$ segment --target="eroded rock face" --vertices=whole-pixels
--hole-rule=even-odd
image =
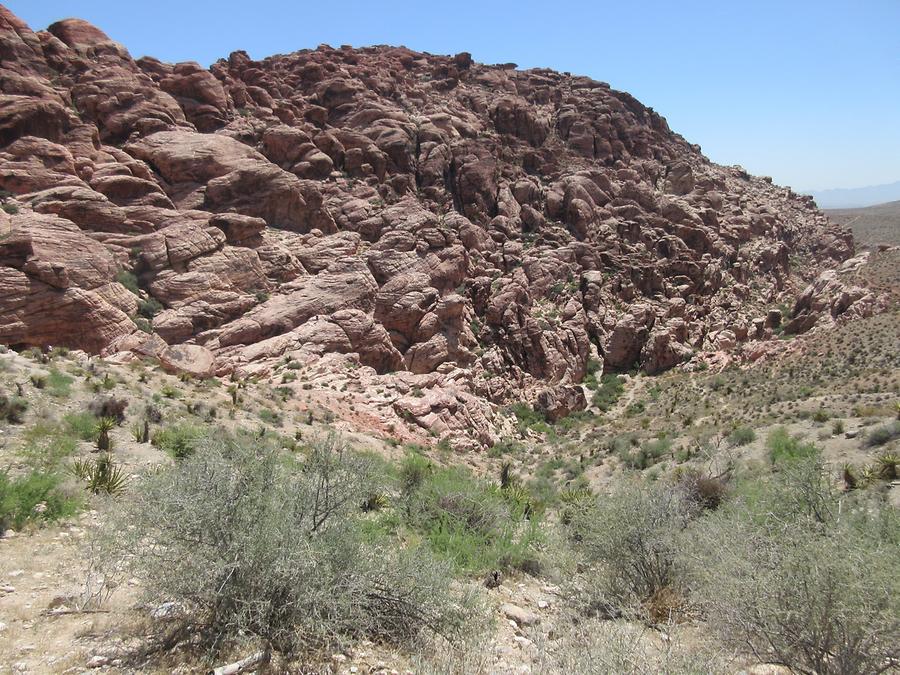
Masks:
[[[867,317],[883,308],[883,300],[878,298],[875,293],[866,288],[849,283],[843,279],[844,273],[851,272],[863,265],[869,255],[867,251],[858,257],[847,260],[839,269],[829,269],[822,272],[798,297],[791,312],[791,318],[784,326],[784,331],[789,334],[802,334],[819,324],[826,325],[835,321]]]
[[[810,285],[797,302],[785,330],[802,332],[821,320],[875,310],[867,292],[831,278],[828,271],[853,254],[850,233],[828,222],[811,201],[735,167],[718,167],[670,129],[657,113],[601,82],[546,70],[523,71],[474,63],[469,55],[435,56],[392,47],[307,50],[255,61],[238,51],[205,70],[195,63],[166,64],[148,56],[137,61],[100,29],[73,18],[37,34],[0,6],[0,186],[19,213],[0,219],[0,341],[18,345],[63,344],[105,353],[121,349],[150,353],[190,373],[269,372],[287,354],[314,360],[345,353],[395,391],[391,412],[444,435],[459,435],[476,426],[479,443],[496,441],[498,404],[535,399],[552,418],[584,407],[577,388],[593,352],[611,369],[642,368],[651,374],[680,365],[704,351],[740,353],[743,342],[772,335],[763,313]],[[159,303],[152,340],[135,331],[137,301]]]

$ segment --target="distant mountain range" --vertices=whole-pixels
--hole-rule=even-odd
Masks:
[[[823,209],[858,208],[900,200],[900,181],[887,184],[846,189],[833,189],[818,191],[804,191],[804,194],[809,194],[813,196],[818,206]]]
[[[866,246],[875,246],[883,244],[892,245],[900,245],[900,201],[895,201],[862,208],[854,208],[830,210],[825,211],[829,218],[833,221],[850,227],[858,244]]]

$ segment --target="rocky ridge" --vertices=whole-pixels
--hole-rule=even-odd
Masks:
[[[288,360],[301,363],[317,388],[353,385],[370,426],[387,431],[404,422],[462,445],[492,445],[504,428],[503,404],[528,399],[555,419],[587,404],[578,386],[592,357],[615,371],[638,367],[649,373],[725,359],[751,360],[772,350],[776,331],[801,332],[878,310],[879,300],[866,289],[843,284],[840,269],[853,269],[853,237],[831,222],[807,199],[739,168],[714,165],[634,97],[582,76],[475,63],[470,55],[438,56],[396,47],[320,47],[256,61],[239,51],[205,69],[195,63],[167,64],[147,56],[136,60],[97,27],[71,18],[36,33],[0,5],[0,188],[5,194],[0,231],[0,342],[14,346],[64,345],[125,360],[133,355],[158,357],[165,367],[197,375],[275,376]],[[774,308],[789,302],[788,317]]]

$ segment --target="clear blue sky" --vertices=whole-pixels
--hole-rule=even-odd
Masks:
[[[258,0],[249,1],[135,0],[9,0],[4,3],[37,30],[67,16],[86,18],[126,46],[135,57],[147,54],[169,61],[194,60],[206,65],[236,49],[245,49],[254,58],[327,44],[398,44],[433,53],[471,52],[476,60],[487,63],[514,62],[523,67],[546,67],[590,76],[629,92],[665,116],[671,126],[719,163],[736,164],[799,189],[852,187],[900,181],[900,0],[596,0],[592,2],[459,0],[449,2]]]

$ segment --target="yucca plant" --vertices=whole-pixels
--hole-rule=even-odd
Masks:
[[[78,479],[83,481],[87,481],[89,477],[93,463],[90,459],[76,459],[69,468],[70,472]]]
[[[876,458],[875,463],[878,474],[882,479],[889,480],[896,480],[900,474],[900,456],[895,452],[885,452]]]
[[[862,487],[866,487],[878,481],[880,474],[878,467],[872,464],[866,464],[860,471],[858,479],[858,484]]]
[[[71,467],[71,472],[78,478],[86,483],[86,488],[94,494],[106,493],[113,496],[121,494],[125,489],[128,482],[128,477],[114,461],[109,454],[103,454],[92,461],[91,459],[76,460]]]
[[[536,507],[535,500],[529,491],[518,482],[515,482],[501,491],[504,499],[514,512],[521,513],[522,517],[529,518],[535,513]]]
[[[97,449],[102,452],[107,452],[110,450],[111,444],[109,433],[116,425],[116,420],[110,417],[101,417],[97,424],[96,431],[97,436],[96,443]]]
[[[144,422],[134,422],[131,426],[131,433],[133,438],[136,443],[144,443],[149,441],[149,424],[147,420],[142,421]]]

